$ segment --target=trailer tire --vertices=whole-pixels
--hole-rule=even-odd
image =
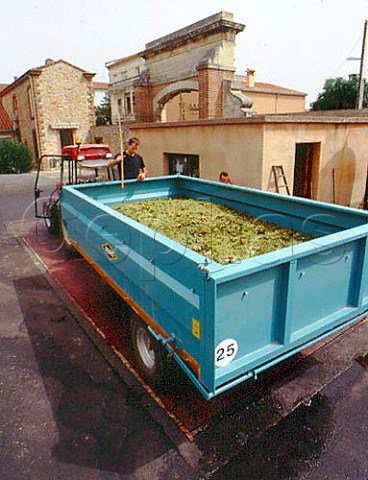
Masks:
[[[43,209],[43,213],[46,227],[48,231],[51,235],[56,235],[60,234],[61,230],[60,214],[60,210],[59,201],[51,198],[48,202],[44,202]]]
[[[146,379],[152,384],[158,385],[163,383],[164,379],[165,363],[165,352],[164,348],[154,336],[149,332],[146,324],[134,313],[131,318],[131,336],[134,352],[136,362],[139,369]]]

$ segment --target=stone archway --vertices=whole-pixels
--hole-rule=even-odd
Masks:
[[[198,91],[198,81],[186,80],[173,83],[165,87],[154,97],[153,102],[154,117],[156,121],[163,121],[162,117],[162,112],[167,102],[172,99],[179,94],[185,92]]]
[[[234,55],[235,38],[238,33],[244,30],[244,25],[233,22],[233,14],[223,11],[146,44],[145,50],[139,53],[110,63],[109,67],[112,80],[112,115],[118,117],[119,103],[123,104],[126,97],[133,98],[134,110],[134,118],[122,118],[122,120],[134,120],[146,122],[160,121],[164,105],[178,94],[188,92],[197,92],[195,104],[190,101],[189,113],[198,112],[198,119],[219,118],[223,117],[224,101],[224,80],[233,80],[235,74]]]

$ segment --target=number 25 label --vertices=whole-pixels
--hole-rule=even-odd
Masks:
[[[219,367],[223,367],[229,364],[233,360],[236,355],[238,349],[238,345],[235,339],[225,339],[218,344],[215,350],[215,366]]]

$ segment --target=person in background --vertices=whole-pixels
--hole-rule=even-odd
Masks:
[[[131,137],[128,141],[127,147],[123,153],[123,155],[119,154],[115,155],[115,157],[107,162],[107,166],[110,168],[118,165],[119,168],[120,178],[122,178],[122,159],[124,163],[123,166],[124,175],[124,179],[135,179],[142,180],[146,177],[147,171],[145,164],[142,157],[137,152],[139,144],[139,139],[135,137]]]
[[[222,171],[221,173],[220,171],[219,180],[220,182],[225,183],[232,184],[232,181],[228,173],[224,171]]]

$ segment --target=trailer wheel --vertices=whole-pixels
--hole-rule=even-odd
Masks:
[[[147,380],[155,385],[162,383],[164,378],[165,360],[165,352],[164,348],[153,336],[148,330],[146,324],[134,313],[131,318],[131,336],[137,365]]]
[[[48,202],[44,202],[43,209],[43,214],[45,222],[46,227],[49,233],[53,235],[59,234],[61,230],[60,225],[60,219],[59,204],[58,200],[55,200],[51,198]]]

